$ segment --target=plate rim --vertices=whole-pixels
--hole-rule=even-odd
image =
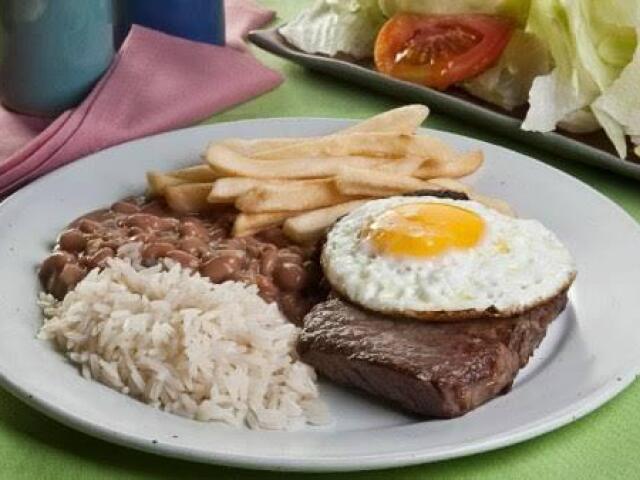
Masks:
[[[0,385],[7,391],[36,410],[74,429],[109,442],[154,454],[200,462],[246,468],[291,471],[306,471],[315,472],[367,470],[411,465],[459,457],[487,451],[522,442],[566,425],[590,413],[620,393],[634,381],[640,370],[640,355],[638,355],[635,364],[626,366],[626,371],[610,379],[590,395],[572,403],[563,409],[536,420],[524,427],[520,426],[470,445],[461,444],[446,447],[438,453],[427,451],[392,452],[387,454],[359,455],[357,465],[350,459],[335,456],[282,458],[221,452],[204,453],[160,442],[153,444],[136,437],[87,421],[81,417],[69,414],[52,402],[29,393],[8,375],[4,367],[0,367]],[[17,202],[35,186],[48,181],[53,177],[60,176],[80,162],[89,162],[108,151],[117,149],[132,143],[150,141],[157,137],[179,135],[185,131],[224,128],[238,124],[256,124],[301,121],[305,122],[334,123],[338,126],[359,121],[354,119],[323,117],[272,117],[268,118],[246,119],[195,126],[161,133],[124,143],[83,157],[39,178],[6,198],[0,204],[0,217],[9,204]],[[540,166],[564,177],[575,185],[587,189],[620,213],[636,228],[640,228],[637,221],[620,205],[588,184],[569,174],[534,157],[518,153]],[[486,145],[506,152],[513,152],[513,150],[460,134],[422,127],[422,131],[441,132],[477,143],[484,149]]]

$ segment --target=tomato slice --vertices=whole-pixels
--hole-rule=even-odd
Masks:
[[[480,14],[446,15],[427,15],[400,13],[395,15],[385,23],[377,36],[374,53],[375,65],[379,71],[397,78],[439,89],[445,89],[453,84],[475,76],[492,66],[500,56],[511,38],[513,26],[509,20],[502,17]]]

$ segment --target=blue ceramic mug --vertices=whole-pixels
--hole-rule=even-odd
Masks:
[[[218,45],[224,45],[225,37],[224,0],[119,0],[118,4],[120,21],[120,36],[124,37],[132,24],[138,24],[173,35],[197,41]]]
[[[0,101],[10,109],[23,113],[45,116],[52,116],[79,103],[108,67],[115,53],[114,38],[114,12],[112,0],[0,0]]]

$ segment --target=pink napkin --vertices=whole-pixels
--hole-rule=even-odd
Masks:
[[[192,124],[217,112],[273,89],[282,82],[282,76],[262,65],[248,53],[237,48],[215,46],[181,39],[135,25],[108,70],[84,101],[74,109],[65,112],[52,121],[15,114],[0,108],[0,195],[7,194],[31,180],[58,167],[88,154],[135,138]],[[273,12],[261,8],[249,0],[226,0],[228,45],[244,48],[243,38],[250,29],[258,27],[273,18]]]

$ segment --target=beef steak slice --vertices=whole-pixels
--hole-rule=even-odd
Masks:
[[[391,317],[364,310],[345,301],[335,297],[317,305],[307,314],[297,347],[302,360],[314,367],[320,374],[340,384],[355,387],[421,416],[447,418],[460,416],[509,389],[515,377],[544,337],[548,325],[566,307],[567,295],[565,289],[546,302],[520,315],[505,319],[485,319],[469,321],[431,323],[423,321]]]

